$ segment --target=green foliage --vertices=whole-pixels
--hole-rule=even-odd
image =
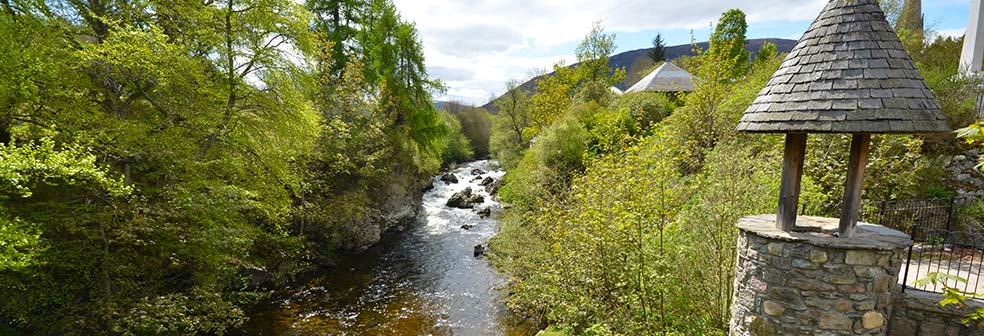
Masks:
[[[594,87],[581,101],[598,99],[602,97],[597,87],[602,86],[606,89],[621,82],[625,75],[625,69],[611,69],[608,65],[609,56],[616,48],[614,41],[614,34],[605,34],[603,28],[599,23],[595,23],[591,31],[581,42],[578,46],[576,52],[579,64],[572,68],[560,63],[554,65],[554,74],[545,76],[536,81],[537,92],[530,100],[530,107],[532,123],[524,132],[527,136],[534,137],[542,130],[566,112],[569,107],[576,101],[575,96],[582,91],[582,86],[588,83],[596,83]]]
[[[588,82],[600,82],[608,86],[614,86],[621,82],[625,75],[624,69],[613,69],[608,65],[609,57],[616,49],[615,41],[615,34],[605,34],[604,29],[600,22],[596,22],[592,25],[592,29],[586,37],[580,42],[575,51],[579,63],[577,70],[579,79]]]
[[[700,52],[698,57],[693,60],[694,66],[692,72],[696,78],[701,78],[695,84],[695,91],[681,96],[684,105],[667,119],[668,127],[676,136],[669,140],[677,143],[674,147],[681,152],[680,167],[685,172],[694,172],[702,167],[706,155],[724,135],[733,133],[733,129],[749,104],[751,103],[779,65],[780,61],[777,57],[753,67],[748,75],[742,75],[744,81],[734,82],[729,79],[736,74],[731,70],[738,65],[737,59],[720,53]]]
[[[544,128],[550,125],[555,119],[569,108],[573,101],[580,78],[578,72],[562,63],[554,64],[554,71],[553,75],[547,75],[536,81],[537,92],[530,99],[530,125],[523,131],[524,135],[533,138]]]
[[[196,293],[191,296],[180,294],[171,294],[154,298],[144,298],[134,305],[132,309],[119,319],[113,331],[125,335],[195,335],[199,334],[214,335],[223,335],[242,324],[245,320],[244,312],[236,306],[223,300],[218,294]]]
[[[675,106],[665,95],[653,93],[630,94],[616,98],[610,103],[614,108],[609,108],[588,97],[594,96],[590,93],[576,95],[585,101],[571,105],[563,116],[532,141],[532,147],[517,164],[507,160],[505,166],[518,165],[515,169],[507,175],[507,183],[502,192],[504,201],[530,206],[539,197],[566,189],[572,177],[579,173],[592,158],[621,151],[636,142],[641,137],[652,132],[653,120],[657,121],[669,113]],[[503,138],[493,137],[495,148],[502,148],[505,136],[518,138],[520,133],[502,129]],[[509,150],[500,152],[500,157],[508,158],[522,151],[522,143],[514,142]],[[610,95],[610,91],[606,89],[592,91],[593,84],[584,84],[582,92],[595,92]],[[606,97],[598,100],[609,101],[614,97]]]
[[[872,138],[868,163],[865,173],[863,198],[873,200],[888,200],[912,198],[919,196],[919,191],[924,183],[928,183],[934,174],[930,173],[931,168],[921,154],[922,141],[911,136],[903,135],[880,135]],[[851,136],[846,134],[833,134],[829,135],[811,134],[808,140],[808,149],[804,172],[826,191],[828,199],[835,200],[841,198],[845,183]]]
[[[543,153],[564,153],[552,139],[537,138],[516,169],[509,172],[502,200],[516,204],[504,217],[500,234],[491,242],[494,263],[514,277],[510,284],[510,308],[541,319],[570,334],[652,334],[662,332],[688,334],[720,334],[727,328],[733,277],[734,222],[741,216],[774,210],[780,153],[777,137],[736,136],[733,126],[779,63],[775,57],[754,66],[750,74],[737,83],[730,80],[729,58],[705,53],[698,60],[701,81],[696,92],[678,97],[685,105],[679,107],[665,95],[653,93],[629,94],[613,99],[608,106],[599,105],[598,90],[587,84],[551,127],[576,121],[585,131],[585,160],[566,184],[561,173],[547,167],[570,167],[544,157]],[[808,178],[804,185],[808,195],[820,193]]]
[[[402,21],[389,1],[308,4],[317,14],[287,0],[227,0],[215,2],[61,2],[16,0],[4,3],[0,26],[6,37],[0,44],[0,160],[0,290],[11,295],[0,298],[0,320],[28,334],[228,334],[243,322],[243,308],[258,295],[249,274],[265,273],[273,277],[269,286],[285,283],[295,273],[360,232],[372,228],[386,190],[415,188],[419,177],[438,168],[448,128],[431,104],[431,92],[440,88],[423,67],[422,48],[413,25]]]
[[[585,157],[588,147],[589,136],[583,125],[575,117],[564,117],[545,130],[541,135],[534,139],[534,145],[526,152],[514,171],[506,177],[506,184],[499,193],[505,202],[513,203],[520,206],[532,206],[536,200],[549,194],[559,192],[567,188],[571,179],[583,169]]]
[[[735,9],[725,14],[712,37],[711,49],[683,62],[696,78],[695,91],[672,99],[656,94],[630,94],[612,99],[600,93],[599,86],[568,79],[545,80],[546,88],[531,99],[534,118],[548,129],[574,120],[585,130],[583,167],[551,162],[542,154],[564,152],[558,143],[537,138],[516,168],[510,171],[501,197],[515,205],[502,218],[500,234],[491,241],[493,264],[510,275],[508,307],[552,327],[549,332],[578,335],[599,334],[648,334],[725,335],[729,324],[734,276],[736,221],[747,215],[774,213],[780,181],[782,137],[735,133],[733,127],[781,63],[773,45],[766,45],[750,64],[744,48],[745,16]],[[887,135],[873,138],[864,187],[864,199],[885,200],[946,193],[937,182],[944,174],[939,153],[923,154],[926,137]],[[811,135],[801,194],[802,204],[824,204],[841,198],[851,137],[844,135]],[[947,85],[955,48],[952,41],[939,41],[915,57],[920,68],[932,69],[928,77],[934,90],[963,98]],[[961,131],[970,141],[984,141],[983,123]],[[568,182],[550,166],[574,169]],[[981,208],[976,205],[961,209],[971,219]],[[956,109],[943,107],[949,116]]]
[[[761,66],[775,58],[778,54],[777,46],[773,43],[769,42],[765,42],[759,50],[753,62],[755,66]]]
[[[673,136],[661,132],[624,151],[602,156],[590,164],[584,175],[576,178],[562,197],[542,197],[524,217],[506,216],[503,223],[503,230],[492,242],[495,263],[517,277],[511,284],[511,306],[570,330],[575,334],[584,334],[600,325],[613,326],[611,331],[623,334],[649,334],[667,330],[691,334],[708,333],[726,328],[731,292],[735,230],[733,224],[740,216],[773,209],[778,185],[777,166],[761,162],[779,162],[777,141],[755,142],[750,139],[728,141],[726,146],[716,148],[705,173],[697,176],[681,176],[676,167],[674,152],[665,137]]]
[[[573,98],[573,102],[576,104],[592,102],[603,106],[607,106],[615,99],[615,95],[608,86],[603,83],[594,81],[596,82],[588,82],[583,84]]]
[[[729,310],[733,293],[734,243],[738,233],[734,225],[742,216],[774,212],[778,194],[781,159],[780,145],[777,137],[766,137],[747,135],[725,140],[708,155],[706,166],[695,182],[696,193],[682,209],[672,237],[674,243],[680,250],[673,262],[679,273],[675,286],[684,286],[678,289],[670,306],[674,308],[679,330],[693,334],[708,333],[714,330],[726,330],[730,316]],[[805,191],[812,189],[807,181],[803,186]],[[687,279],[701,279],[701,281],[687,281]]]
[[[522,151],[528,147],[531,137],[527,131],[532,125],[532,118],[530,114],[529,96],[523,91],[517,88],[517,82],[509,82],[506,87],[507,91],[495,104],[499,112],[492,117],[492,133],[490,137],[490,153],[493,158],[499,161],[503,168],[509,170],[517,164],[522,155]]]
[[[442,119],[449,131],[450,136],[446,137],[446,142],[442,157],[443,162],[450,163],[464,162],[472,159],[474,154],[470,140],[462,132],[462,125],[456,117],[446,112],[441,112]]]
[[[414,24],[403,21],[391,0],[370,0],[360,35],[365,61],[366,83],[379,89],[378,103],[387,126],[387,133],[405,156],[409,156],[418,169],[427,173],[435,173],[440,165],[441,151],[447,131],[432,101],[432,93],[445,89],[439,81],[430,79],[424,64],[423,49]]]
[[[981,93],[980,80],[971,76],[963,75],[959,70],[959,56],[962,50],[963,38],[938,37],[930,43],[920,46],[916,53],[912,54],[917,66],[941,107],[941,111],[946,115],[950,126],[956,129],[968,126],[978,118],[976,106],[976,99]]]
[[[573,118],[563,118],[545,130],[541,137],[535,139],[539,144],[534,147],[533,155],[536,159],[547,167],[558,172],[577,172],[583,168],[583,162],[587,144],[587,134],[582,124]]]
[[[15,143],[7,144],[0,144],[0,179],[3,183],[0,187],[0,199],[7,200],[14,197],[27,198],[33,196],[31,189],[40,186],[63,183],[90,187],[101,190],[110,196],[122,196],[130,193],[132,189],[123,185],[123,180],[110,178],[107,171],[96,164],[96,157],[83,147],[77,145],[60,150],[55,148],[54,142],[47,138],[43,138],[37,143],[29,143],[18,147]]]
[[[589,157],[620,150],[634,141],[630,133],[637,129],[633,119],[623,110],[612,110],[592,101],[585,103],[577,104],[571,107],[567,114],[577,119],[585,128],[589,136],[587,143]]]
[[[677,108],[677,104],[669,97],[666,94],[653,92],[636,92],[634,93],[628,93],[618,97],[611,105],[611,109],[623,113],[627,113],[630,118],[635,121],[635,129],[632,130],[633,135],[645,133],[671,114]]]
[[[499,101],[500,116],[496,118],[491,139],[493,154],[508,168],[515,167],[506,178],[506,184],[502,191],[503,200],[523,206],[532,206],[538,198],[566,189],[571,179],[581,171],[590,157],[616,149],[624,144],[632,142],[632,136],[640,130],[628,109],[612,111],[606,107],[616,99],[609,88],[624,77],[624,69],[612,70],[608,65],[608,56],[614,49],[614,35],[604,34],[602,26],[596,23],[591,32],[577,47],[579,65],[572,68],[558,64],[554,66],[555,72],[537,81],[537,92],[527,103],[526,94],[515,88],[515,84],[509,84],[506,99]],[[523,154],[529,143],[533,143],[529,150]]]
[[[38,144],[28,144],[21,146],[0,144],[0,178],[3,182],[0,186],[0,201],[15,202],[30,198],[33,194],[32,190],[55,185],[66,185],[97,190],[108,196],[122,196],[130,193],[132,189],[124,186],[122,180],[109,178],[107,171],[96,164],[96,158],[83,147],[75,146],[62,150],[56,149],[53,141],[44,137]],[[11,269],[23,269],[37,264],[36,256],[46,248],[42,243],[40,225],[16,216],[13,216],[0,204],[0,271]]]
[[[972,297],[982,295],[981,293],[969,292],[957,289],[961,283],[967,283],[967,279],[939,272],[931,272],[924,278],[916,281],[915,286],[924,287],[931,285],[938,285],[943,287],[943,293],[944,299],[939,302],[941,307],[954,306],[961,308],[968,308],[966,301]],[[961,323],[967,324],[974,321],[980,321],[984,320],[984,308],[976,308],[963,318]]]
[[[749,54],[745,49],[747,28],[748,28],[745,18],[745,14],[739,9],[732,9],[722,14],[710,38],[710,47],[708,52],[716,57],[717,59],[729,62],[728,64],[721,64],[721,67],[730,71],[729,78],[737,78],[743,76],[747,70],[747,66],[749,59]],[[698,78],[705,78],[694,74]]]
[[[471,144],[471,148],[476,158],[485,158],[489,156],[490,150],[490,140],[492,129],[491,113],[481,108],[466,108],[463,110],[454,114],[461,126],[461,131]],[[455,134],[452,130],[451,134]]]
[[[330,53],[325,59],[330,60],[331,64],[326,73],[339,78],[352,61],[352,56],[360,54],[364,45],[358,42],[363,33],[358,25],[372,18],[369,14],[369,1],[363,0],[306,0],[305,7],[314,14],[313,30],[323,33],[327,40],[332,42],[330,46]]]

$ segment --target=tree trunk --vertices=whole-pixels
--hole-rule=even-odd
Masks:
[[[10,124],[9,119],[0,119],[0,144],[9,144],[12,138],[10,131]]]

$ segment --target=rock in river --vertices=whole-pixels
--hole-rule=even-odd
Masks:
[[[457,193],[453,194],[446,204],[447,206],[452,207],[464,209],[469,209],[473,208],[475,204],[479,204],[484,202],[484,197],[478,194],[474,194],[470,187],[462,191]]]
[[[486,172],[480,169],[476,168],[471,171],[472,176],[473,175],[481,175],[486,173]]]
[[[478,214],[480,218],[486,218],[490,216],[491,214],[491,208],[486,207],[486,208],[483,209],[478,211],[477,214]]]
[[[479,257],[483,255],[486,251],[486,247],[480,244],[474,246],[474,250],[473,253],[474,257]]]
[[[444,175],[439,178],[446,183],[449,184],[457,183],[459,182],[457,177],[453,174],[449,173]]]
[[[495,182],[496,181],[492,178],[490,177],[486,177],[481,181],[480,185],[483,186],[488,186]]]
[[[490,183],[487,185],[485,185],[485,191],[490,195],[496,195],[502,184],[502,180],[498,180],[494,180]]]

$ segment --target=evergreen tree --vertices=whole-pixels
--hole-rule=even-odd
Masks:
[[[665,44],[661,36],[661,34],[657,34],[652,41],[653,48],[649,50],[648,54],[654,65],[666,60],[666,51]]]
[[[361,29],[361,25],[369,8],[369,0],[307,0],[304,6],[315,15],[313,29],[324,34],[330,43],[330,53],[331,73],[336,76],[340,76],[352,56],[361,54],[360,45],[357,40]]]

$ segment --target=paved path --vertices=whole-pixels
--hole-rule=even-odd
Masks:
[[[926,277],[927,273],[940,272],[958,276],[968,280],[965,284],[954,281],[947,281],[949,286],[965,291],[974,292],[984,292],[984,277],[981,276],[984,271],[984,254],[979,253],[973,254],[966,254],[961,258],[957,258],[948,252],[942,253],[938,252],[925,253],[919,258],[915,254],[907,270],[905,265],[903,264],[899,279],[899,283],[915,288],[936,292],[942,292],[942,286],[933,286],[921,287],[915,286],[915,281]]]

